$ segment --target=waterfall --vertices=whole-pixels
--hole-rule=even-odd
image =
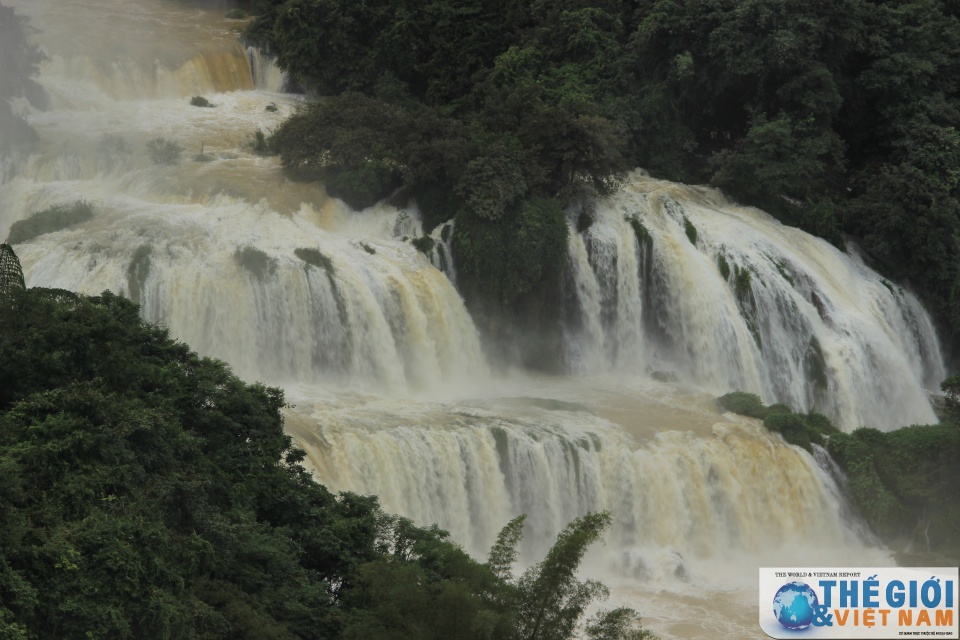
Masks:
[[[32,239],[16,247],[26,267],[28,285],[64,288],[92,294],[109,289],[139,301],[144,319],[163,324],[201,353],[227,360],[243,378],[286,384],[326,383],[400,394],[463,384],[485,374],[486,366],[475,328],[451,282],[401,237],[420,235],[417,218],[387,206],[358,215],[327,197],[321,187],[291,183],[282,176],[276,159],[256,157],[248,144],[253,131],[274,129],[300,103],[296,96],[266,93],[283,89],[284,76],[268,57],[242,47],[234,37],[180,48],[156,42],[157,34],[184,39],[185,21],[158,8],[158,14],[125,15],[150,37],[130,38],[128,53],[106,64],[88,49],[95,43],[82,42],[78,50],[55,43],[39,79],[52,98],[49,111],[29,113],[29,120],[42,134],[42,148],[28,160],[4,161],[0,237],[34,212],[82,199],[94,205],[94,220]],[[184,148],[179,164],[154,165],[145,143],[159,137]],[[199,26],[219,36],[220,22],[200,16]],[[205,95],[214,108],[190,106],[192,95]],[[55,32],[58,16],[41,13],[38,18]],[[297,250],[322,256],[320,264],[303,260]],[[203,148],[202,162],[190,159]],[[103,18],[115,19],[112,7]],[[180,29],[165,26],[172,20]]]
[[[689,383],[719,394],[736,389],[757,393],[767,402],[783,402],[797,409],[822,411],[846,429],[864,425],[887,429],[907,424],[936,422],[928,397],[946,374],[931,319],[911,293],[883,279],[854,256],[846,255],[825,241],[783,225],[759,210],[734,206],[715,190],[678,185],[652,179],[636,172],[621,192],[597,204],[592,226],[570,242],[568,287],[577,301],[566,319],[568,356],[575,368],[591,370],[670,371]]]
[[[518,513],[527,513],[527,555],[538,558],[562,525],[587,512],[608,509],[614,514],[613,530],[607,537],[609,549],[634,557],[629,570],[641,572],[653,565],[650,554],[677,553],[695,571],[699,560],[727,555],[748,556],[769,551],[793,558],[827,540],[837,548],[858,549],[865,538],[842,517],[843,501],[829,469],[801,450],[787,446],[754,421],[685,409],[680,420],[684,428],[659,431],[646,438],[631,437],[623,428],[598,415],[586,404],[576,408],[529,399],[463,402],[448,405],[415,403],[326,402],[299,407],[288,417],[288,427],[308,453],[308,459],[320,479],[331,488],[378,494],[387,510],[406,514],[419,522],[439,522],[470,550],[484,554],[502,526]],[[630,409],[649,410],[644,401],[634,401]]]
[[[859,260],[753,209],[736,207],[714,190],[670,184],[634,172],[621,192],[593,204],[593,224],[580,234],[571,225],[563,318],[569,375],[546,378],[489,371],[475,327],[456,289],[448,223],[431,231],[434,247],[421,254],[409,240],[424,235],[417,211],[382,204],[357,213],[319,186],[286,179],[276,158],[256,156],[249,143],[256,129],[269,133],[300,106],[301,97],[282,94],[286,79],[267,58],[242,46],[222,15],[166,0],[7,0],[32,18],[49,55],[38,80],[51,96],[50,110],[26,112],[42,141],[30,157],[0,158],[0,239],[34,212],[83,199],[92,204],[94,219],[28,239],[16,246],[28,286],[60,287],[93,295],[109,289],[138,301],[144,318],[162,325],[203,355],[225,359],[241,377],[283,386],[287,393],[286,425],[319,480],[333,489],[379,494],[384,508],[426,525],[436,522],[475,555],[483,556],[502,525],[521,512],[529,514],[523,560],[539,558],[562,525],[591,510],[610,509],[615,523],[590,572],[614,571],[618,594],[643,594],[629,605],[654,608],[653,628],[665,637],[744,637],[744,626],[711,628],[703,635],[669,626],[681,620],[754,618],[756,565],[886,562],[844,504],[836,469],[766,431],[757,421],[719,413],[712,398],[733,388],[829,415],[847,430],[863,424],[883,428],[935,420],[926,395],[944,375],[932,321],[911,293],[885,281]],[[145,145],[159,136],[184,148],[180,164],[155,165]],[[204,95],[215,108],[192,107],[193,95]]]
[[[106,194],[96,199],[101,209],[95,222],[18,246],[30,286],[51,286],[92,293],[110,289],[139,300],[145,319],[162,323],[198,351],[227,360],[242,377],[288,383],[341,382],[387,391],[426,390],[484,375],[486,368],[475,329],[452,284],[410,245],[366,237],[363,248],[356,239],[318,229],[305,212],[286,218],[225,195],[203,204],[133,202],[126,197],[113,206],[128,205],[123,215],[104,212],[110,201]],[[327,267],[298,258],[297,249],[313,249],[330,261]]]
[[[274,58],[255,47],[247,46],[246,51],[251,71],[253,85],[257,90],[278,93],[283,92],[288,84],[287,74],[277,66]]]

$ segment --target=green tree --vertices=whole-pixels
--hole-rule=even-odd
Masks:
[[[960,431],[955,424],[939,425],[916,425],[885,433],[863,427],[850,434],[838,434],[831,437],[827,449],[849,477],[847,488],[870,527],[897,551],[899,562],[926,567],[931,563],[955,564],[960,556],[960,546],[956,534],[960,521],[960,502],[957,498],[956,487],[960,479]]]
[[[330,95],[282,125],[274,141],[285,167],[299,174],[323,179],[329,192],[358,208],[373,204],[399,188],[398,197],[413,197],[422,211],[427,232],[443,221],[457,218],[453,253],[470,309],[488,318],[480,324],[503,326],[507,317],[554,335],[560,330],[545,300],[559,298],[559,272],[567,250],[563,207],[578,198],[614,192],[626,168],[618,105],[597,102],[619,85],[619,74],[606,66],[619,58],[626,34],[619,5],[608,8],[467,0],[421,3],[369,3],[349,7],[333,0],[318,3],[289,0],[268,10],[254,25],[248,36],[278,52],[279,61],[306,86]]]
[[[600,613],[593,617],[586,625],[587,636],[592,640],[654,640],[655,636],[650,632],[641,628],[639,624],[639,617],[634,610],[622,607],[609,611]]]
[[[588,547],[599,539],[612,520],[610,514],[606,512],[584,516],[570,523],[559,535],[554,545],[548,552],[544,560],[526,571],[518,581],[519,600],[518,637],[524,640],[561,640],[571,637],[585,609],[595,598],[608,596],[608,592],[602,584],[592,580],[582,581],[576,579],[576,572]]]
[[[6,638],[126,638],[198,640],[287,640],[415,638],[434,640],[516,640],[527,615],[539,615],[553,629],[572,631],[583,609],[574,572],[585,547],[598,538],[607,514],[574,521],[536,571],[515,582],[509,575],[522,527],[522,517],[508,524],[486,565],[473,560],[437,527],[418,528],[407,519],[383,514],[375,497],[329,493],[300,464],[305,455],[283,431],[283,394],[277,389],[242,383],[223,363],[199,357],[158,327],[140,321],[136,304],[108,292],[89,298],[64,291],[11,288],[0,307],[0,635]],[[546,592],[556,587],[564,594],[559,600]],[[601,588],[590,582],[590,594]]]
[[[276,0],[268,5],[249,35],[278,54],[281,64],[307,86],[331,96],[281,129],[279,150],[286,166],[298,167],[306,157],[333,194],[364,207],[394,192],[417,199],[428,229],[454,217],[463,229],[453,258],[466,266],[460,284],[478,324],[499,326],[518,321],[537,335],[549,324],[550,303],[559,300],[559,280],[516,269],[520,287],[505,281],[517,254],[503,248],[510,242],[523,254],[541,256],[541,242],[511,240],[534,199],[555,199],[561,207],[616,190],[625,170],[637,164],[670,179],[716,184],[736,198],[844,247],[842,233],[858,236],[886,275],[907,280],[935,313],[950,345],[960,338],[960,300],[956,288],[960,258],[954,239],[960,174],[960,23],[955,9],[936,0],[808,2],[799,0],[588,1],[342,3],[338,1]],[[565,251],[565,238],[552,233],[550,253]]]

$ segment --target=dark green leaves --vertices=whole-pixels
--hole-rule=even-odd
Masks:
[[[578,581],[575,573],[588,547],[599,539],[606,528],[610,525],[611,517],[608,512],[596,514],[589,514],[570,523],[559,536],[543,561],[526,571],[518,581],[520,606],[518,615],[519,637],[529,640],[562,640],[571,636],[586,607],[597,598],[606,597],[607,591],[603,585],[592,580]]]
[[[524,640],[569,638],[589,599],[604,592],[598,583],[577,581],[575,573],[586,547],[598,539],[610,516],[589,515],[569,525],[545,559],[516,582],[510,575],[524,518],[509,523],[485,565],[474,561],[436,526],[420,528],[407,519],[383,514],[375,497],[328,493],[299,463],[304,457],[283,431],[281,390],[240,382],[223,363],[198,357],[159,328],[140,321],[135,304],[107,292],[93,299],[59,291],[31,289],[18,292],[16,309],[0,305],[0,633],[4,638],[86,640],[90,637],[199,640],[270,639]]]
[[[559,276],[559,270],[566,260],[567,225],[563,211],[555,200],[537,198],[523,201],[510,212],[507,224],[484,220],[465,211],[458,216],[453,235],[453,250],[458,262],[458,269],[475,283],[485,295],[506,305],[512,304],[547,278]]]
[[[490,551],[487,565],[496,576],[501,579],[510,579],[512,575],[512,568],[517,558],[517,547],[523,535],[523,528],[526,516],[521,515],[508,523],[500,532],[494,545]]]
[[[940,562],[946,565],[955,564],[960,556],[960,541],[955,534],[960,523],[960,505],[957,500],[956,487],[960,477],[960,431],[955,424],[904,427],[888,434],[864,427],[849,434],[838,434],[830,438],[828,449],[849,477],[848,490],[872,529],[887,540],[910,540],[909,551],[898,554],[898,561],[915,566],[925,566],[924,562]]]

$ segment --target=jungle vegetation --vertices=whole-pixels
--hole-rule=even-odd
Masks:
[[[223,362],[202,358],[168,336],[165,329],[140,321],[137,304],[110,292],[91,298],[60,290],[11,287],[0,300],[0,637],[10,640],[78,639],[343,640],[567,640],[580,628],[593,640],[637,640],[653,637],[641,629],[635,611],[620,608],[583,621],[584,609],[607,591],[599,582],[578,580],[576,572],[587,548],[599,539],[612,520],[607,513],[589,514],[568,524],[544,558],[519,575],[512,573],[523,528],[523,516],[506,525],[484,564],[471,558],[434,525],[425,529],[382,511],[374,497],[328,491],[300,464],[305,455],[283,431],[281,390],[241,382]]]
[[[339,0],[251,0],[259,14],[246,36],[275,53],[280,64],[317,98],[309,109],[291,118],[276,135],[276,146],[286,168],[325,178],[331,193],[360,208],[395,192],[416,198],[427,229],[451,217],[455,222],[452,247],[460,275],[458,283],[480,328],[496,335],[504,315],[526,328],[527,364],[552,364],[530,354],[557,351],[550,338],[567,238],[563,209],[581,199],[613,192],[627,169],[640,166],[660,178],[718,186],[739,202],[757,206],[842,248],[850,237],[864,248],[876,269],[914,289],[934,315],[949,359],[960,343],[960,6],[948,0],[496,0],[446,0],[350,3]],[[763,406],[755,395],[733,393],[720,399],[725,408],[763,419],[765,427],[809,451],[824,445],[848,476],[847,491],[871,528],[893,546],[919,553],[900,561],[950,565],[959,559],[960,504],[956,501],[960,381],[946,380],[947,408],[942,425],[913,426],[887,433],[865,428],[842,434],[822,414],[798,414],[783,405]]]
[[[795,412],[783,404],[765,406],[756,394],[733,392],[720,397],[717,402],[721,409],[761,420],[766,428],[812,453],[815,445],[823,448],[844,472],[842,487],[856,509],[873,532],[896,553],[896,559],[903,566],[956,566],[960,561],[960,499],[956,490],[960,477],[960,376],[953,376],[942,383],[947,402],[941,424],[908,426],[888,432],[862,427],[848,433],[840,431],[823,415],[813,412],[805,414]]]
[[[64,204],[56,205],[32,214],[27,218],[14,223],[10,229],[7,241],[11,244],[16,244],[24,242],[41,235],[61,230],[76,224],[91,220],[94,216],[93,207],[88,201],[79,200],[69,205]]]
[[[542,328],[556,294],[567,232],[562,209],[576,200],[615,189],[625,170],[639,166],[667,179],[716,185],[743,203],[755,205],[842,247],[847,233],[865,248],[880,271],[913,287],[936,315],[947,344],[956,344],[960,325],[960,101],[960,4],[936,0],[554,0],[431,0],[427,1],[251,0],[244,5],[259,14],[246,36],[277,55],[279,64],[318,99],[279,130],[276,143],[286,168],[326,179],[330,192],[360,208],[397,191],[416,198],[427,228],[454,217],[453,251],[462,275],[462,289],[483,330],[491,309],[519,312],[522,320]]]

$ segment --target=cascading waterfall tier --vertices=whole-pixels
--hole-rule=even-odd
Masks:
[[[618,384],[591,379],[548,384],[532,390],[529,382],[515,381],[508,386],[515,390],[526,388],[540,396],[440,403],[381,401],[361,396],[329,398],[319,403],[300,404],[288,414],[287,427],[305,449],[316,475],[331,488],[379,495],[386,510],[406,514],[418,522],[437,522],[452,532],[453,538],[480,555],[489,548],[501,526],[519,513],[527,514],[526,557],[540,557],[557,531],[572,519],[590,511],[611,510],[615,521],[606,546],[624,571],[639,578],[680,578],[722,557],[752,558],[762,555],[800,562],[826,540],[846,553],[860,553],[868,539],[848,516],[829,465],[771,435],[758,422],[732,415],[720,416],[704,397],[680,397],[662,388],[633,389],[629,396]]]
[[[571,232],[567,289],[572,302],[567,309],[568,360],[579,370],[671,371],[687,382],[719,394],[736,389],[758,393],[767,402],[783,402],[799,410],[820,410],[847,429],[863,425],[887,429],[909,424],[937,422],[927,394],[944,378],[944,369],[932,321],[913,295],[879,276],[856,258],[839,251],[827,242],[781,224],[759,210],[734,206],[713,189],[689,187],[656,180],[635,172],[621,192],[595,205],[593,224],[581,234]]]
[[[299,98],[275,93],[286,80],[268,57],[240,45],[235,34],[225,31],[223,16],[185,11],[178,4],[161,2],[145,12],[132,3],[101,8],[100,20],[121,22],[133,29],[113,45],[124,52],[107,64],[97,41],[50,42],[50,58],[43,66],[40,82],[52,97],[49,110],[28,113],[29,122],[41,133],[41,147],[33,156],[3,162],[0,237],[6,237],[15,223],[52,206],[88,201],[96,212],[92,221],[30,239],[18,246],[30,286],[60,287],[90,294],[110,288],[139,302],[145,319],[163,324],[199,352],[227,360],[242,377],[282,384],[331,384],[367,388],[389,393],[431,390],[485,376],[486,366],[474,326],[451,282],[401,237],[421,234],[416,218],[387,206],[359,214],[328,198],[321,187],[292,183],[283,177],[276,159],[256,156],[249,143],[255,130],[271,131],[298,106]],[[63,18],[48,5],[22,7],[32,14],[45,34],[60,34]],[[183,149],[180,163],[156,164],[146,143],[159,137]],[[97,7],[67,2],[64,11],[77,10],[79,20],[91,20]],[[215,107],[191,107],[190,97],[204,94]],[[198,36],[189,47],[177,46],[192,34]]]
[[[711,396],[682,394],[666,385],[619,375],[586,378],[510,379],[478,391],[487,399],[450,401],[389,400],[357,394],[323,395],[301,388],[287,413],[286,428],[307,454],[306,462],[320,481],[333,489],[378,495],[386,511],[403,514],[420,523],[437,523],[476,557],[484,557],[501,526],[520,513],[527,514],[520,566],[541,559],[556,534],[570,519],[605,508],[613,514],[613,527],[586,559],[585,574],[602,577],[614,592],[610,605],[640,608],[646,625],[664,639],[737,639],[752,636],[756,623],[755,566],[881,564],[891,562],[847,506],[834,468],[819,450],[817,459],[766,431],[758,421],[716,412]]]
[[[88,293],[111,289],[139,301],[144,318],[167,325],[175,335],[202,353],[222,358],[247,379],[265,379],[285,384],[327,382],[394,392],[434,389],[484,375],[486,369],[476,331],[452,284],[408,244],[365,236],[363,241],[317,228],[305,212],[289,217],[222,195],[204,204],[148,203],[104,195],[94,222],[18,246],[31,286],[57,287]],[[107,201],[113,206],[127,205],[124,214],[104,212]],[[370,218],[389,218],[390,212],[370,212]]]

